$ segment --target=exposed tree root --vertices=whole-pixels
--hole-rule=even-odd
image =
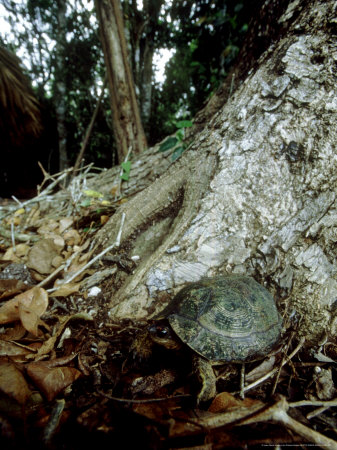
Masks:
[[[121,245],[134,238],[140,231],[145,229],[161,217],[164,211],[169,211],[178,200],[181,205],[178,211],[171,211],[175,217],[170,231],[153,254],[142,262],[136,270],[114,297],[114,302],[120,301],[140,283],[146,273],[165,252],[171,246],[177,241],[197,212],[200,200],[208,190],[210,181],[216,166],[216,157],[215,152],[197,151],[190,150],[162,176],[147,188],[121,207],[102,230],[98,233],[95,243],[97,247],[106,246],[115,240],[120,226],[122,215],[125,214],[125,220],[121,240]]]

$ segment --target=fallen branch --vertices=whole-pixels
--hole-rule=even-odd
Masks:
[[[287,412],[290,406],[283,396],[279,396],[279,400],[271,406],[267,407],[260,402],[257,402],[249,407],[239,408],[234,408],[230,411],[215,414],[190,421],[194,425],[208,429],[212,429],[231,424],[236,426],[240,426],[259,423],[260,422],[271,422],[280,424],[293,431],[307,441],[323,448],[327,448],[337,450],[337,442],[306,426],[289,416]]]

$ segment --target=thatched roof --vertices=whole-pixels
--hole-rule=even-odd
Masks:
[[[18,145],[22,143],[27,135],[34,136],[38,136],[41,130],[41,121],[39,103],[35,97],[28,78],[24,75],[20,66],[20,60],[16,56],[5,49],[0,47],[0,146]]]

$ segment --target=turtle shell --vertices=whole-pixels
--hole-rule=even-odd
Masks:
[[[251,361],[264,357],[273,348],[280,337],[282,326],[282,322],[273,297],[268,291],[251,277],[243,276],[228,276],[214,279],[207,279],[188,285],[178,293],[164,313],[177,336],[194,351],[210,361],[239,362]]]

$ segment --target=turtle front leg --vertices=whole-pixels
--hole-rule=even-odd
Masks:
[[[198,355],[193,355],[193,371],[198,378],[201,385],[201,388],[197,397],[197,402],[198,404],[206,402],[215,397],[216,393],[216,378],[211,363],[207,360]]]

